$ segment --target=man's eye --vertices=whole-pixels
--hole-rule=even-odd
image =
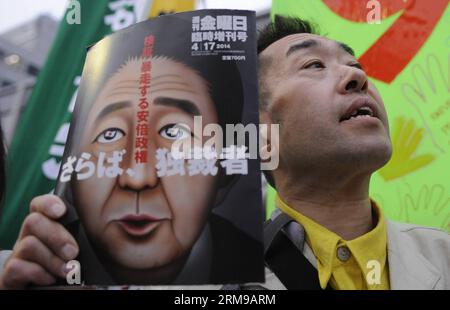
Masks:
[[[350,64],[350,66],[357,68],[363,71],[365,71],[361,64],[357,63],[353,63],[355,64]]]
[[[171,140],[175,140],[184,139],[191,136],[191,133],[189,129],[184,126],[177,124],[171,124],[164,126],[159,132],[159,134],[164,138]]]
[[[318,69],[325,68],[324,64],[320,61],[314,61],[312,62],[307,64],[302,68],[307,69]]]
[[[121,129],[117,128],[108,128],[98,135],[95,140],[96,142],[105,144],[107,143],[111,143],[116,141],[123,137],[125,134]]]

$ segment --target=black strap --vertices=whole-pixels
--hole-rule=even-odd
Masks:
[[[266,221],[264,225],[264,252],[265,254],[268,250],[277,234],[281,231],[280,230],[293,220],[293,219],[286,214],[284,213],[280,213],[275,219]]]
[[[275,274],[287,289],[310,290],[321,290],[317,269],[310,263],[302,253],[285,234],[281,229],[294,220],[284,213],[280,213],[273,221],[268,221],[264,228],[265,254],[265,261],[267,265]]]

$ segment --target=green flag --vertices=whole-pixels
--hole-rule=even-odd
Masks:
[[[136,22],[139,17],[145,15],[137,11],[146,9],[146,0],[71,0],[69,4],[46,62],[39,76],[36,84],[19,123],[8,155],[7,166],[7,186],[4,204],[0,219],[0,248],[11,248],[16,239],[23,221],[29,210],[29,203],[33,197],[51,192],[55,184],[68,131],[71,115],[86,54],[86,48],[108,34],[129,26]]]

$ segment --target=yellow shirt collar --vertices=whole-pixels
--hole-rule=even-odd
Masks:
[[[372,201],[372,207],[377,212],[378,220],[376,227],[369,232],[355,239],[348,241],[344,240],[336,234],[327,229],[309,218],[301,214],[283,202],[277,194],[276,200],[276,204],[278,208],[298,222],[304,227],[306,234],[306,241],[311,248],[318,261],[319,280],[322,288],[326,287],[332,276],[334,278],[332,282],[339,287],[348,288],[373,288],[365,281],[367,273],[370,269],[367,265],[369,261],[375,260],[380,263],[382,274],[382,284],[375,288],[389,289],[389,283],[387,265],[387,237],[384,217],[380,208]],[[349,272],[351,280],[353,277],[354,286],[346,281],[344,275],[342,278],[342,271],[334,272],[342,267],[342,262],[336,257],[337,247],[346,246],[350,251],[352,258],[348,262],[347,269],[353,269]],[[360,272],[360,276],[356,280],[354,275]],[[340,280],[345,283],[339,283]]]

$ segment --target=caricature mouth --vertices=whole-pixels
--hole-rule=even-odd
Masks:
[[[343,122],[356,119],[360,120],[363,119],[378,119],[378,113],[377,108],[370,100],[363,98],[359,98],[353,102],[340,119],[339,122]]]
[[[117,221],[123,230],[130,235],[134,236],[139,237],[147,235],[159,226],[159,224],[165,219],[157,219],[147,215],[141,214],[142,215],[131,214],[121,218]]]

